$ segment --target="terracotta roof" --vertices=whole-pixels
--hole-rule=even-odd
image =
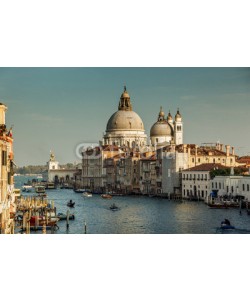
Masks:
[[[148,157],[142,158],[140,159],[144,161],[151,160],[155,161],[156,160],[156,156],[154,153],[153,155]]]
[[[227,169],[230,167],[226,167],[220,164],[206,163],[208,164],[202,164],[188,169],[182,170],[185,171],[210,171],[216,169]]]

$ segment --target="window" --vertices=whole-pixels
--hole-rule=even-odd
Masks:
[[[218,188],[217,183],[216,181],[215,186],[216,190]]]
[[[8,183],[10,186],[11,182],[11,174],[12,173],[8,172]]]
[[[198,158],[198,163],[200,163],[200,158]]]
[[[249,191],[249,184],[247,184],[247,191]]]
[[[183,180],[185,180],[185,174],[183,174]]]
[[[7,164],[7,151],[4,151],[3,149],[2,154],[2,166],[6,166]]]
[[[207,180],[207,174],[205,174],[205,180]]]
[[[192,160],[193,164],[195,161],[195,159],[193,157]]]
[[[185,196],[185,188],[183,191],[183,195]]]
[[[212,188],[214,188],[214,183],[212,181]]]
[[[242,190],[245,191],[245,184],[242,184]]]
[[[219,184],[219,189],[221,189],[221,181]]]

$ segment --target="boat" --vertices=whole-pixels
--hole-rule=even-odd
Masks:
[[[85,197],[92,197],[92,194],[87,192],[83,192],[82,196]]]
[[[45,187],[42,185],[39,185],[35,186],[35,190],[37,194],[38,193],[41,194],[39,193],[45,194]]]
[[[43,176],[40,174],[38,174],[37,177],[37,179],[43,179]]]
[[[67,206],[73,208],[75,204],[76,203],[71,201],[73,200],[70,200],[67,204]]]
[[[221,229],[226,230],[231,229],[235,229],[235,227],[231,225],[230,221],[227,219],[223,219],[225,220],[221,222]]]
[[[208,207],[210,208],[219,209],[225,209],[229,208],[228,204],[227,206],[226,203],[208,203]]]
[[[23,185],[22,188],[22,192],[31,192],[33,188],[32,185]]]
[[[104,199],[112,199],[112,195],[108,194],[103,194],[100,196]]]
[[[59,213],[57,214],[57,218],[59,218],[59,220],[67,220],[67,214]],[[73,214],[69,214],[69,220],[74,220],[75,219],[75,215]]]
[[[55,189],[55,185],[54,182],[47,182],[46,187],[46,189]]]
[[[87,191],[84,189],[74,189],[74,192],[77,193],[83,193]]]
[[[114,211],[118,210],[118,208],[115,204],[114,202],[110,207],[110,210]]]

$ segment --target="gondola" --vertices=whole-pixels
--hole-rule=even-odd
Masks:
[[[222,230],[227,229],[235,229],[235,227],[231,225],[230,221],[227,219],[225,219],[225,220],[221,222],[221,229],[224,229]]]
[[[73,200],[70,200],[67,204],[67,206],[73,208],[75,204],[76,203],[71,201]]]
[[[114,202],[110,207],[110,210],[114,211],[118,210],[118,208],[115,204]]]

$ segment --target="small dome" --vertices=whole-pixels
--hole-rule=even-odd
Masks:
[[[162,107],[160,108],[159,117],[164,117],[165,115],[164,111],[162,109]]]
[[[108,121],[106,130],[107,132],[121,130],[135,130],[144,131],[144,126],[142,120],[139,116],[138,114],[133,111],[129,111],[119,110],[113,114]]]
[[[173,130],[171,126],[168,122],[164,121],[165,122],[156,122],[151,128],[150,133],[150,137],[159,136],[172,136],[174,135]]]
[[[167,121],[172,121],[173,119],[171,114],[169,110],[169,112],[167,117]]]
[[[179,107],[175,116],[175,120],[181,120],[182,117],[180,113],[179,109]]]
[[[130,96],[126,90],[121,94],[121,97],[119,98],[130,98]]]

